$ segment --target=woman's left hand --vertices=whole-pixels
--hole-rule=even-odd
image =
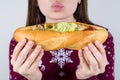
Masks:
[[[77,69],[76,72],[76,77],[79,79],[86,79],[99,74],[104,72],[105,70],[105,68],[108,63],[106,56],[106,53],[104,48],[101,42],[97,41],[95,41],[95,44],[91,43],[87,45],[89,46],[86,46],[83,50],[79,50],[78,55],[80,60],[80,64]]]

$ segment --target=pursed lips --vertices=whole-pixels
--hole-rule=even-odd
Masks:
[[[59,2],[54,2],[51,6],[53,10],[53,11],[57,12],[61,11],[64,6],[62,6],[64,5]]]

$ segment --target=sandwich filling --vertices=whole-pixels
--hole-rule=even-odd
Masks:
[[[59,23],[49,25],[45,24],[43,26],[43,24],[35,26],[33,26],[32,30],[48,30],[60,32],[68,32],[79,31],[77,30],[81,31],[89,28],[90,27],[82,24],[77,24],[73,22],[74,23],[61,22]]]

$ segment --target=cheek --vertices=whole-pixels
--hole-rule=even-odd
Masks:
[[[77,3],[73,3],[75,4],[67,5],[66,7],[66,11],[73,14],[75,12],[77,8]]]
[[[50,7],[48,2],[45,1],[47,0],[38,0],[38,4],[39,8],[43,15],[45,15],[47,11],[49,8]]]
[[[45,14],[47,10],[44,6],[39,6],[39,8],[42,14],[45,15]]]

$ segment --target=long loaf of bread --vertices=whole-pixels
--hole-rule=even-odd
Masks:
[[[108,32],[104,28],[96,26],[83,23],[79,22],[77,22],[75,23],[81,27],[85,28],[86,29],[80,30],[69,32],[62,32],[54,31],[47,29],[46,30],[38,29],[33,30],[33,28],[37,26],[37,25],[30,26],[17,28],[14,33],[14,36],[15,40],[19,42],[21,39],[25,38],[29,40],[31,40],[35,42],[35,44],[40,45],[42,46],[45,51],[54,50],[60,49],[61,48],[65,48],[69,49],[78,50],[82,49],[91,42],[95,42],[93,41],[98,40],[102,42],[103,43],[105,42],[108,36]],[[47,24],[43,24],[49,26],[53,24],[54,23],[49,24],[45,23]]]

